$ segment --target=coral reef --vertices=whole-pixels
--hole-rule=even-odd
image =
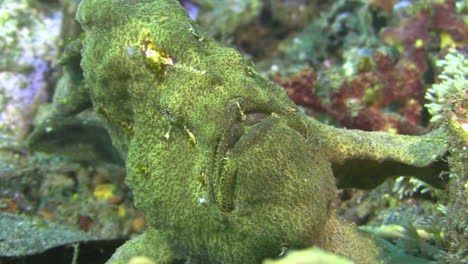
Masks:
[[[29,156],[26,151],[22,152],[18,150],[2,148],[0,160],[2,164],[0,168],[0,183],[2,187],[0,195],[0,212],[5,212],[40,217],[45,221],[67,226],[71,229],[79,229],[87,231],[96,238],[107,239],[125,236],[132,232],[132,221],[140,217],[132,204],[132,200],[125,196],[129,189],[122,184],[126,172],[121,168],[107,165],[103,167],[72,163],[66,159],[51,158],[43,155]],[[96,192],[109,185],[113,186],[113,191],[107,193],[103,200],[100,194]]]
[[[355,128],[368,131],[383,131],[402,134],[419,134],[423,131],[420,126],[421,122],[422,102],[422,87],[421,74],[412,67],[406,66],[404,61],[394,65],[390,56],[377,51],[372,57],[368,58],[370,65],[376,65],[369,69],[364,68],[349,80],[344,80],[340,87],[324,97],[316,95],[318,91],[314,85],[318,83],[315,71],[309,68],[305,68],[300,73],[286,79],[279,74],[274,75],[275,82],[283,86],[295,103],[312,108],[315,112],[327,114],[337,120],[340,126],[350,128]],[[386,110],[394,108],[397,110]],[[331,98],[327,102],[326,98]]]
[[[394,26],[383,28],[377,37],[375,32],[378,28],[373,27],[375,18],[369,17],[360,24],[367,23],[370,28],[361,31],[360,35],[365,36],[369,41],[356,40],[351,33],[340,38],[340,45],[348,48],[341,54],[332,54],[325,52],[317,52],[328,59],[319,64],[317,60],[312,60],[312,69],[307,67],[290,77],[277,73],[272,77],[276,82],[284,87],[295,103],[309,107],[319,114],[325,113],[335,119],[340,126],[371,131],[384,131],[401,134],[419,134],[424,131],[423,127],[426,123],[424,115],[424,92],[430,81],[427,77],[433,65],[427,65],[427,59],[431,53],[442,54],[447,46],[453,45],[466,46],[468,28],[457,13],[454,1],[429,2],[425,4],[417,4]],[[287,48],[292,51],[311,52],[312,48],[304,44],[298,48]],[[320,41],[320,37],[313,36],[311,40],[303,39],[299,42],[313,43]],[[316,31],[321,31],[319,24],[323,17],[312,24]],[[370,11],[370,6],[357,4],[357,8]],[[341,10],[343,5],[339,2],[334,5],[335,10]],[[377,6],[389,11],[391,6]],[[395,9],[393,16],[400,16]],[[323,40],[329,46],[330,40]],[[393,51],[384,45],[391,45]],[[291,58],[298,57],[288,53]],[[436,47],[431,43],[440,43]],[[308,53],[307,58],[314,58]],[[306,29],[304,36],[309,35]],[[376,5],[373,1],[370,5]],[[340,57],[343,63],[339,63]]]

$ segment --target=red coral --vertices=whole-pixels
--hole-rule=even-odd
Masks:
[[[359,111],[357,117],[345,116],[341,121],[340,119],[340,124],[345,127],[354,128],[360,128],[364,130],[371,131],[378,131],[387,130],[387,121],[385,115],[381,113],[375,108],[365,108]]]
[[[431,27],[445,32],[449,33],[454,40],[459,41],[468,39],[468,27],[465,22],[461,18],[457,16],[455,8],[455,1],[451,0],[446,0],[442,3],[435,3],[433,9],[434,7],[434,13],[432,19]]]
[[[366,103],[365,97],[369,90],[373,90],[378,84],[378,80],[375,75],[369,72],[362,72],[353,80],[344,82],[340,89],[332,95],[332,103],[326,108],[328,113],[338,120],[339,120],[342,125],[349,127],[355,127],[353,120],[360,116],[363,112],[362,110],[366,107],[373,104],[368,99]],[[372,91],[377,93],[380,91]]]
[[[414,126],[416,126],[420,124],[422,110],[423,110],[421,105],[417,100],[411,99],[406,102],[406,103],[403,109],[403,116],[406,121],[410,124]]]
[[[18,208],[18,207],[17,203],[13,200],[7,199],[0,199],[0,211],[4,212],[8,212],[13,213],[17,212]]]
[[[290,97],[297,104],[311,107],[315,111],[328,114],[337,120],[341,126],[370,131],[386,131],[403,134],[418,134],[422,132],[421,122],[426,84],[424,82],[424,75],[428,68],[426,64],[431,38],[430,30],[436,29],[450,34],[455,41],[468,39],[468,27],[456,14],[454,0],[447,0],[441,3],[433,3],[429,8],[434,10],[420,10],[412,16],[404,20],[396,27],[384,29],[379,36],[388,44],[396,47],[401,51],[398,61],[394,62],[390,56],[376,51],[373,56],[374,69],[360,72],[348,80],[344,81],[341,87],[331,94],[331,102],[326,104],[313,93],[316,75],[312,68],[306,68],[289,79],[276,74],[274,78],[275,82],[283,86]],[[394,2],[388,2],[387,5],[381,6],[374,0],[372,4],[386,10],[393,6]]]
[[[422,10],[403,22],[397,28],[386,28],[380,33],[380,37],[387,43],[391,45],[401,46],[402,49],[401,60],[405,62],[404,64],[411,65],[416,68],[417,71],[424,72],[428,69],[425,60],[427,53],[425,49],[429,41],[429,27],[431,19],[430,12],[426,10]]]
[[[351,81],[344,82],[338,92],[333,95],[332,100],[334,105],[345,105],[347,100],[352,99],[362,99],[366,94],[367,89],[372,89],[378,81],[377,76],[369,72],[361,72]]]
[[[377,51],[374,55],[374,60],[376,64],[376,74],[383,85],[382,96],[379,104],[379,108],[384,108],[393,103],[400,103],[405,104],[408,100],[415,99],[419,101],[422,99],[424,85],[422,79],[424,71],[410,63],[405,59],[400,59],[395,65],[389,65],[390,57],[384,55]]]
[[[89,216],[85,215],[84,216],[80,216],[77,221],[77,223],[80,229],[84,231],[89,231],[91,227],[93,227],[95,224],[94,220]]]
[[[377,52],[372,57],[376,66],[373,71],[363,71],[357,74],[353,79],[345,81],[340,88],[331,95],[331,102],[327,105],[313,93],[316,76],[314,70],[308,67],[289,78],[277,74],[272,78],[277,84],[282,85],[290,98],[297,104],[309,107],[318,112],[327,114],[338,120],[341,126],[369,131],[386,131],[404,134],[416,134],[421,133],[420,124],[422,108],[422,93],[424,86],[421,80],[423,74],[414,67],[406,65],[407,61],[403,60],[393,63],[391,57]],[[391,112],[385,109],[391,106],[395,109]]]
[[[398,64],[393,65],[390,58],[379,53],[376,60],[382,64],[371,72],[361,72],[354,80],[345,82],[342,86],[332,97],[332,104],[326,108],[328,113],[339,121],[341,126],[352,128],[356,128],[368,131],[383,131],[396,132],[406,134],[416,134],[420,132],[417,128],[420,122],[422,107],[420,102],[422,85],[419,79],[419,75],[411,74],[411,71],[399,71]],[[398,113],[384,113],[384,108],[397,103],[404,105],[401,117]]]
[[[295,74],[290,78],[286,78],[279,73],[276,73],[273,77],[273,81],[278,84],[282,86],[285,90],[287,94],[295,103],[299,105],[308,106],[315,110],[319,111],[323,111],[321,101],[318,97],[313,94],[313,90],[314,84],[317,78],[315,71],[311,67],[306,67],[299,72]]]

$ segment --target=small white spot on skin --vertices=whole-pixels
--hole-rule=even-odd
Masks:
[[[468,123],[463,123],[462,126],[463,130],[466,132],[468,132]]]
[[[156,56],[157,54],[158,53],[154,50],[148,49],[145,51],[145,55],[148,56]]]
[[[198,202],[201,204],[206,204],[206,202],[205,198],[201,197],[203,198],[199,198]]]
[[[167,58],[163,63],[167,65],[172,65],[173,67],[174,64],[172,58]]]
[[[127,54],[131,56],[135,55],[134,54],[134,51],[133,50],[129,45],[126,50]]]

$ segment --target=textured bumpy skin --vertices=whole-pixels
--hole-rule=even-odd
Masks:
[[[302,115],[280,87],[262,77],[233,49],[222,47],[192,22],[177,0],[117,0],[83,0],[76,16],[85,31],[81,64],[86,89],[95,111],[102,117],[114,145],[125,161],[128,171],[127,182],[134,192],[136,206],[144,211],[149,227],[145,234],[123,245],[108,263],[127,263],[132,256],[146,256],[158,263],[170,263],[187,260],[191,263],[260,263],[263,259],[276,257],[289,248],[300,249],[315,245],[362,263],[378,263],[376,258],[378,250],[370,239],[353,227],[335,220],[333,205],[336,191],[333,168],[341,185],[372,187],[387,177],[416,171],[414,167],[422,167],[433,174],[433,161],[445,151],[438,131],[423,137],[409,137],[341,130],[323,125]],[[368,161],[406,164],[380,174],[371,166],[362,166],[362,172],[355,169]],[[69,105],[86,105],[75,102]]]

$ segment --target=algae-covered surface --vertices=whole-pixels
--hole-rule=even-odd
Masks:
[[[365,262],[367,237],[341,221],[349,221],[371,236],[382,249],[377,255],[389,263],[468,263],[467,219],[468,77],[468,7],[465,1],[302,1],[294,0],[250,1],[228,0],[217,1],[181,0],[177,13],[172,11],[175,2],[167,1],[166,10],[147,13],[153,2],[85,0],[75,21],[79,1],[2,0],[0,8],[0,263],[105,263],[123,242],[132,238],[111,258],[114,263],[241,263],[342,263]],[[364,134],[345,134],[308,121],[308,116],[333,127],[419,136],[436,129],[406,150],[401,142],[379,133],[366,139]],[[285,185],[275,176],[278,171],[292,179]],[[194,200],[194,211],[181,210],[185,202]],[[150,258],[132,259],[127,256],[144,252]],[[309,246],[311,236],[315,244],[340,256]],[[322,175],[309,183],[307,173]],[[328,234],[321,229],[343,234],[344,238]],[[369,152],[367,143],[383,151]],[[106,85],[114,88],[110,94],[103,92]],[[223,161],[211,165],[213,155]],[[255,125],[267,127],[256,134]],[[178,25],[170,32],[165,25]],[[211,178],[220,169],[220,179]],[[314,211],[327,212],[316,218]],[[313,146],[314,154],[309,153],[306,146]],[[448,152],[436,150],[443,145]],[[227,100],[244,97],[250,100]],[[252,170],[259,180],[250,177]],[[413,165],[428,169],[413,169]]]

